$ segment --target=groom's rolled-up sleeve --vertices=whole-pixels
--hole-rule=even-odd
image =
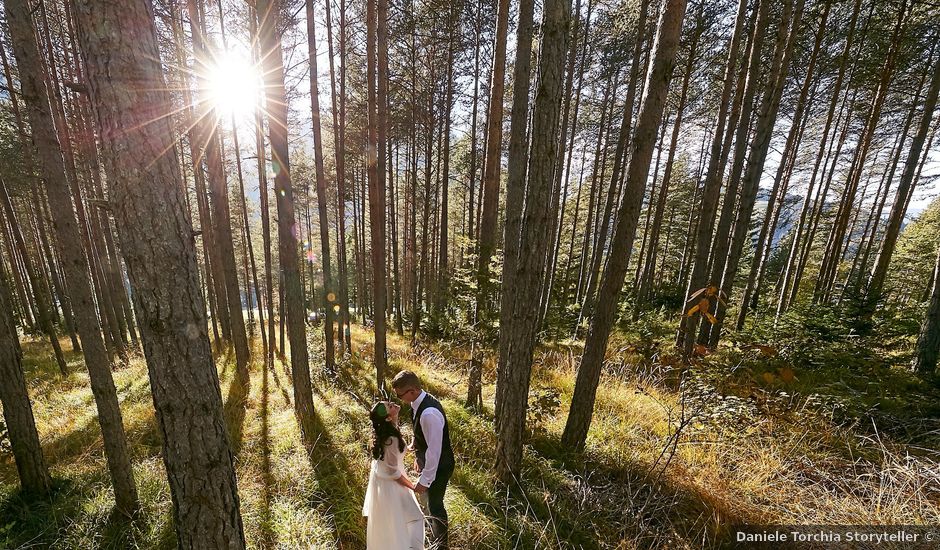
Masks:
[[[439,410],[433,408],[429,408],[421,415],[420,422],[428,447],[425,456],[425,464],[422,470],[419,482],[422,486],[429,487],[434,482],[438,468],[441,455],[443,432],[445,421],[443,416]]]

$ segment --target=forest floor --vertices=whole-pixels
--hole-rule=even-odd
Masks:
[[[877,379],[853,369],[827,369],[827,374],[770,366],[757,351],[708,357],[709,368],[675,369],[665,354],[651,362],[640,341],[621,333],[612,343],[585,452],[576,455],[559,447],[572,390],[579,343],[558,343],[538,350],[532,381],[530,436],[519,486],[500,490],[492,473],[495,443],[491,421],[495,371],[492,358],[484,364],[484,411],[480,415],[465,407],[467,348],[424,341],[414,349],[406,339],[389,334],[390,372],[409,367],[420,375],[429,391],[443,398],[459,463],[447,494],[452,548],[690,548],[723,546],[734,524],[940,524],[940,468],[938,458],[940,390],[899,371],[879,371]],[[365,522],[360,513],[369,468],[367,408],[375,392],[368,329],[353,327],[354,355],[339,364],[337,377],[321,372],[316,352],[311,360],[320,437],[309,454],[303,447],[292,409],[292,388],[283,362],[265,370],[259,361],[251,369],[250,389],[238,387],[231,357],[218,361],[224,406],[235,455],[243,521],[249,546],[260,548],[365,548]],[[0,462],[0,548],[173,548],[172,510],[144,360],[138,356],[114,371],[143,507],[132,523],[116,517],[87,375],[78,353],[69,353],[70,376],[60,377],[43,342],[24,342],[24,365],[45,455],[56,481],[52,501],[27,502],[18,494],[15,468],[4,436]]]

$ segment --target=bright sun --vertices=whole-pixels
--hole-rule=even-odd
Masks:
[[[229,52],[216,59],[214,66],[210,68],[207,78],[207,83],[210,101],[217,111],[219,116],[227,118],[232,117],[242,120],[250,119],[258,106],[260,94],[260,74],[255,65],[250,62],[246,56],[242,56],[235,52]]]

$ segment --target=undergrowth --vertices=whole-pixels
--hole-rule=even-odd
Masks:
[[[580,353],[579,342],[563,341],[541,347],[535,359],[530,402],[529,437],[519,482],[509,487],[498,484],[492,471],[496,442],[491,419],[496,367],[492,356],[484,360],[483,410],[478,413],[464,406],[470,350],[454,343],[409,340],[389,334],[389,377],[402,368],[414,369],[446,407],[459,464],[447,492],[452,548],[588,548],[719,547],[729,542],[728,527],[739,523],[940,524],[940,475],[935,448],[935,389],[888,367],[882,367],[876,388],[856,364],[823,370],[788,359],[782,347],[756,347],[734,342],[686,369],[670,355],[668,330],[653,317],[621,331],[611,343],[586,449],[576,454],[559,445]],[[371,333],[355,326],[353,354],[340,361],[334,374],[320,370],[322,342],[311,342],[318,439],[309,451],[303,447],[293,412],[289,371],[283,362],[252,364],[249,388],[238,388],[230,355],[221,356],[219,366],[227,422],[235,456],[243,521],[251,548],[365,548],[365,525],[361,509],[369,468],[367,407],[378,395],[371,365]],[[87,375],[77,354],[68,354],[71,375],[61,378],[43,342],[29,341],[24,345],[26,374],[46,458],[55,479],[55,491],[48,501],[29,501],[18,493],[15,468],[8,452],[0,456],[0,548],[174,548],[171,505],[143,359],[137,356],[114,372],[142,501],[142,511],[131,522],[116,517]]]

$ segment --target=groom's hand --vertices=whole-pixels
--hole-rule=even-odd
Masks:
[[[414,488],[414,492],[417,494],[423,494],[427,492],[428,489],[429,488],[419,483],[417,484],[416,484]]]

